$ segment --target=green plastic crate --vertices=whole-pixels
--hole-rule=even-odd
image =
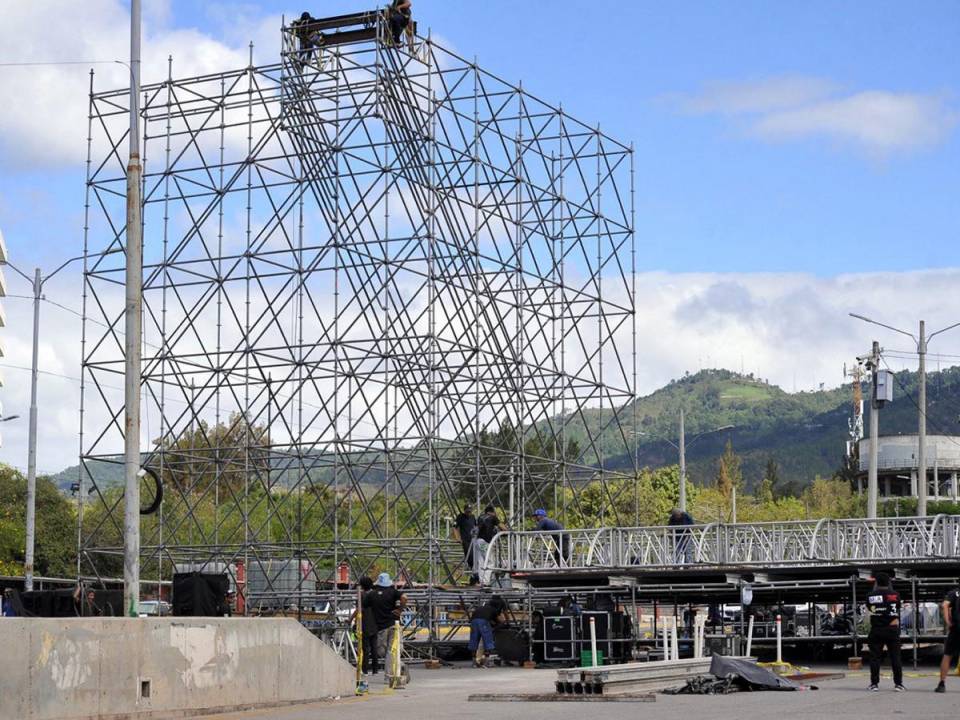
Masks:
[[[581,667],[590,667],[593,665],[592,658],[592,652],[589,650],[585,650],[580,652]],[[604,664],[604,656],[603,651],[599,650],[597,652],[597,665],[599,666]]]

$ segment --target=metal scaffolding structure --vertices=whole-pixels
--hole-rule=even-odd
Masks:
[[[231,572],[246,613],[270,603],[306,607],[335,582],[337,569],[347,563],[353,577],[382,570],[426,588],[465,581],[463,554],[448,525],[464,503],[495,506],[517,527],[534,508],[545,507],[566,523],[634,525],[635,489],[635,438],[628,431],[636,388],[632,149],[423,37],[403,51],[382,38],[380,14],[366,13],[351,19],[360,30],[305,53],[285,27],[279,63],[246,67],[208,75],[175,79],[171,60],[167,80],[142,88],[144,260],[143,464],[164,480],[161,511],[142,520],[143,583],[167,581],[176,565]],[[123,261],[124,227],[125,142],[128,101],[125,90],[94,91],[91,75],[85,256],[79,574],[90,577],[115,576],[122,553],[122,491],[103,480],[121,460],[123,403],[115,390],[123,373]]]

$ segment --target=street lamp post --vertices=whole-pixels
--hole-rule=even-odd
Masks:
[[[686,498],[687,494],[686,489],[687,480],[686,475],[686,455],[685,457],[687,443],[685,433],[685,419],[684,410],[681,408],[679,423],[679,444],[675,443],[667,438],[662,439],[679,452],[680,475],[679,484],[679,509],[686,512]],[[725,425],[705,431],[695,436],[689,443],[691,445],[706,435],[734,428],[734,425]],[[647,433],[634,431],[633,435],[642,436]]]
[[[935,336],[957,327],[960,323],[955,323],[939,330],[929,335],[926,334],[925,321],[921,320],[919,324],[919,337],[909,332],[871,319],[855,313],[849,313],[851,317],[867,322],[910,337],[916,343],[919,359],[918,424],[918,458],[917,515],[924,518],[927,514],[927,490],[926,435],[926,364],[925,360],[928,344]]]
[[[43,287],[48,281],[71,263],[83,259],[82,255],[67,260],[47,275],[43,276],[40,268],[36,268],[32,278],[7,260],[2,263],[32,284],[33,294],[33,325],[30,402],[28,438],[27,493],[24,564],[25,590],[29,591],[33,590],[35,543],[36,479],[36,468],[38,421],[37,395],[38,391],[38,360],[40,317],[40,304],[43,299]],[[3,420],[14,419],[10,417]]]

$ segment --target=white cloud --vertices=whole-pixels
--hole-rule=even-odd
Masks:
[[[673,379],[705,367],[742,368],[789,390],[812,390],[822,383],[831,388],[842,383],[842,366],[867,350],[873,338],[889,349],[908,350],[909,340],[847,317],[851,310],[909,330],[923,317],[934,330],[956,321],[955,311],[942,298],[951,296],[960,280],[960,269],[918,272],[859,274],[820,278],[804,274],[641,273],[637,277],[640,309],[637,324],[639,347],[637,363],[640,394],[649,393]],[[78,383],[53,375],[40,375],[39,467],[54,472],[77,461]],[[75,377],[79,376],[80,328],[75,316],[45,304],[42,310],[41,370]],[[19,414],[22,419],[4,425],[0,461],[23,467],[26,463],[26,420],[29,401],[29,373],[5,368],[7,382],[2,394],[5,413]],[[4,301],[9,319],[6,335],[7,354],[0,365],[29,366],[30,302],[8,299]],[[960,330],[938,338],[931,352],[960,356]],[[101,404],[94,393],[87,397],[87,433],[102,427]],[[76,280],[65,280],[48,290],[49,298],[65,303],[76,290]],[[148,402],[143,438],[157,437],[159,421],[155,406]],[[629,322],[617,335],[614,343],[622,350],[631,346]],[[112,385],[110,401],[121,404],[123,382],[119,377]],[[20,281],[9,292],[22,293],[25,289]],[[174,414],[182,411],[182,403],[168,406]],[[100,333],[94,326],[90,339]],[[357,418],[365,409],[356,407]]]
[[[786,76],[753,82],[709,84],[698,94],[672,98],[681,109],[690,113],[734,117],[747,133],[767,141],[782,142],[818,138],[851,145],[870,154],[883,156],[931,147],[943,142],[960,122],[960,112],[950,106],[943,96],[873,90],[852,93],[844,92],[828,80],[798,76]]]
[[[90,0],[80,3],[65,3],[54,0],[37,0],[27,3],[6,3],[0,30],[0,62],[83,62],[76,65],[0,67],[0,93],[18,102],[8,103],[0,117],[0,168],[11,169],[81,163],[84,159],[88,108],[89,68],[95,69],[95,88],[101,90],[128,85],[128,70],[109,61],[129,59],[129,12],[120,0]],[[173,29],[169,27],[169,2],[148,3],[152,8],[145,16],[142,76],[144,83],[161,80],[167,76],[167,57],[173,55],[176,76],[214,72],[247,65],[247,50],[243,42],[232,48],[194,29]],[[37,30],[46,26],[54,16],[59,27],[70,31],[56,33],[55,42],[47,32]],[[261,34],[259,26],[249,28],[252,34]],[[93,65],[82,64],[90,61],[107,61]]]

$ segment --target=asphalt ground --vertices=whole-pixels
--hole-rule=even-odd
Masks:
[[[947,680],[947,694],[934,694],[938,674],[932,667],[905,673],[906,693],[895,693],[889,671],[883,674],[880,692],[867,693],[868,675],[865,671],[852,672],[838,667],[811,667],[812,672],[845,672],[845,678],[821,681],[817,691],[737,693],[723,696],[668,696],[657,694],[655,703],[470,702],[467,696],[482,693],[551,693],[556,673],[549,669],[494,668],[482,669],[458,666],[434,670],[413,667],[410,686],[394,692],[384,687],[382,677],[372,680],[368,695],[321,703],[266,710],[204,716],[212,720],[385,720],[432,720],[439,717],[454,720],[489,720],[497,717],[530,720],[581,720],[587,714],[591,720],[621,719],[632,716],[681,720],[700,717],[715,720],[789,720],[795,718],[819,720],[873,720],[899,717],[922,720],[960,717],[960,677],[952,676]]]

